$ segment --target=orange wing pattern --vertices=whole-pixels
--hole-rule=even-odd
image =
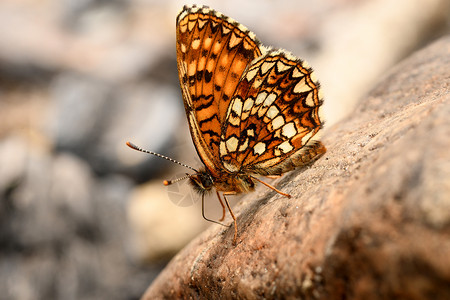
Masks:
[[[213,176],[219,176],[219,169],[223,168],[219,154],[220,137],[222,125],[224,124],[229,104],[243,73],[252,60],[261,55],[264,48],[260,48],[260,44],[248,29],[227,17],[206,7],[199,7],[194,6],[185,8],[177,17],[177,38],[176,42],[178,71],[184,102],[192,137],[198,153],[204,164]]]
[[[221,134],[220,155],[226,169],[231,172],[237,171],[261,174],[280,174],[288,171],[302,164],[301,156],[308,152],[311,146],[318,152],[326,150],[320,142],[315,142],[313,138],[322,126],[319,114],[319,110],[322,103],[319,93],[319,85],[314,78],[312,71],[305,63],[282,50],[271,51],[254,61],[243,75],[229,106],[225,124]]]
[[[259,43],[253,33],[235,21],[206,7],[198,7],[194,6],[183,8],[177,19],[177,60],[180,83],[189,124],[194,144],[201,159],[217,184],[224,183],[221,189],[239,190],[226,178],[244,174],[281,174],[311,161],[327,151],[318,140],[316,135],[323,126],[319,112],[323,102],[319,90],[319,84],[314,77],[312,69],[304,62],[283,50],[270,50]]]

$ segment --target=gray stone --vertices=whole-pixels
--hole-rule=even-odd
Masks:
[[[272,191],[256,192],[248,195],[234,210],[237,217],[239,230],[237,245],[233,245],[233,229],[213,225],[178,254],[147,290],[142,299],[182,298],[187,299],[281,299],[450,299],[450,241],[448,234],[450,227],[450,90],[450,35],[413,55],[393,68],[346,119],[325,131],[323,141],[329,151],[310,168],[291,172],[275,183],[276,187],[293,195],[291,199],[284,198]]]

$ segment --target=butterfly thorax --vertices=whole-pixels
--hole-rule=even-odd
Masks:
[[[237,172],[235,173],[223,173],[218,176],[214,176],[205,169],[201,169],[198,173],[194,174],[189,177],[191,184],[195,190],[201,194],[211,191],[213,187],[218,191],[227,192],[244,193],[249,192],[254,190],[255,184],[251,177],[247,174]]]

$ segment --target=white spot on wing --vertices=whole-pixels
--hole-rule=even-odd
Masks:
[[[193,29],[196,23],[195,21],[189,21],[188,24],[188,30],[190,33]]]
[[[208,7],[203,7],[202,10],[203,15],[204,14],[208,14],[209,13],[211,9]]]
[[[252,108],[254,104],[254,100],[250,97],[246,99],[243,105],[243,108],[241,116],[241,120],[246,120],[249,116],[250,109]]]
[[[231,104],[229,107],[227,114],[229,123],[235,126],[237,126],[240,124],[242,108],[242,99],[239,97],[237,97],[233,99]],[[234,113],[234,114],[232,113],[233,111]]]
[[[226,147],[228,151],[228,153],[233,152],[235,152],[237,148],[238,144],[238,139],[236,137],[232,136],[226,142]]]
[[[284,142],[277,146],[276,148],[280,150],[285,154],[291,151],[292,149],[293,151],[293,147],[289,141],[284,141]]]
[[[246,77],[248,81],[250,81],[254,78],[257,73],[258,69],[256,68],[252,70],[251,70],[248,72],[247,73]]]
[[[302,138],[302,145],[305,145],[313,135],[314,133],[315,132],[311,131]]]
[[[291,66],[287,65],[280,61],[277,62],[277,67],[276,65],[278,72],[283,72],[291,68]]]
[[[233,102],[232,109],[238,116],[241,114],[243,104],[242,103],[242,99],[238,97],[236,97]]]
[[[181,47],[181,52],[184,53],[186,53],[186,45],[182,43],[181,42],[180,49]]]
[[[298,82],[294,88],[294,93],[300,93],[307,92],[311,90],[311,87],[308,86],[305,80],[305,77]]]
[[[225,142],[222,140],[220,143],[220,154],[221,156],[225,156],[227,153]]]
[[[267,110],[266,115],[268,118],[272,119],[279,113],[279,109],[274,105],[273,105]]]
[[[266,62],[262,63],[262,64],[260,68],[262,74],[264,75],[266,73],[274,66],[275,62]]]
[[[261,155],[266,151],[266,147],[265,143],[261,142],[257,143],[253,148],[253,151],[255,155]]]
[[[240,29],[243,33],[244,32],[249,30],[243,25],[242,24],[238,24],[239,31]]]
[[[261,117],[266,113],[268,107],[276,100],[277,96],[277,94],[276,93],[272,93],[267,96],[262,104],[262,105],[259,109],[258,113],[258,117],[262,118]]]
[[[263,104],[263,106],[267,107],[271,105],[272,105],[272,103],[276,100],[277,96],[277,94],[276,93],[272,93],[268,95]]]
[[[264,92],[260,92],[257,97],[255,103],[256,105],[260,105],[266,98],[267,96],[267,92],[263,91]]]
[[[252,98],[247,98],[244,103],[243,107],[243,111],[248,111],[253,107],[254,101]]]
[[[297,130],[296,130],[294,122],[290,122],[286,124],[282,127],[282,135],[288,138],[291,138],[297,134]]]
[[[235,36],[237,35],[233,32],[229,42],[229,47],[230,49],[238,45],[242,40],[242,38]]]
[[[275,130],[281,127],[285,124],[285,122],[282,116],[280,114],[279,116],[272,120],[272,126],[273,130]]]
[[[315,105],[314,101],[313,100],[313,92],[312,92],[308,93],[308,94],[305,100],[306,105],[310,107],[314,107]]]
[[[248,37],[249,35],[250,39],[255,40],[256,39],[256,35],[252,32],[248,32]]]
[[[222,26],[222,31],[224,35],[228,34],[230,31],[230,29],[224,26]]]
[[[198,23],[199,25],[199,29],[202,29],[203,28],[207,21],[205,20],[201,20],[199,19]]]
[[[295,68],[292,74],[292,77],[295,78],[301,77],[305,75],[304,74],[300,72],[298,68]]]

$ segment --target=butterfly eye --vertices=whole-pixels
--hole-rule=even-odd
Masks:
[[[199,173],[193,174],[189,176],[190,181],[192,186],[199,192],[202,194],[206,192],[211,190],[213,186],[213,181],[210,175],[205,171],[200,171]]]

